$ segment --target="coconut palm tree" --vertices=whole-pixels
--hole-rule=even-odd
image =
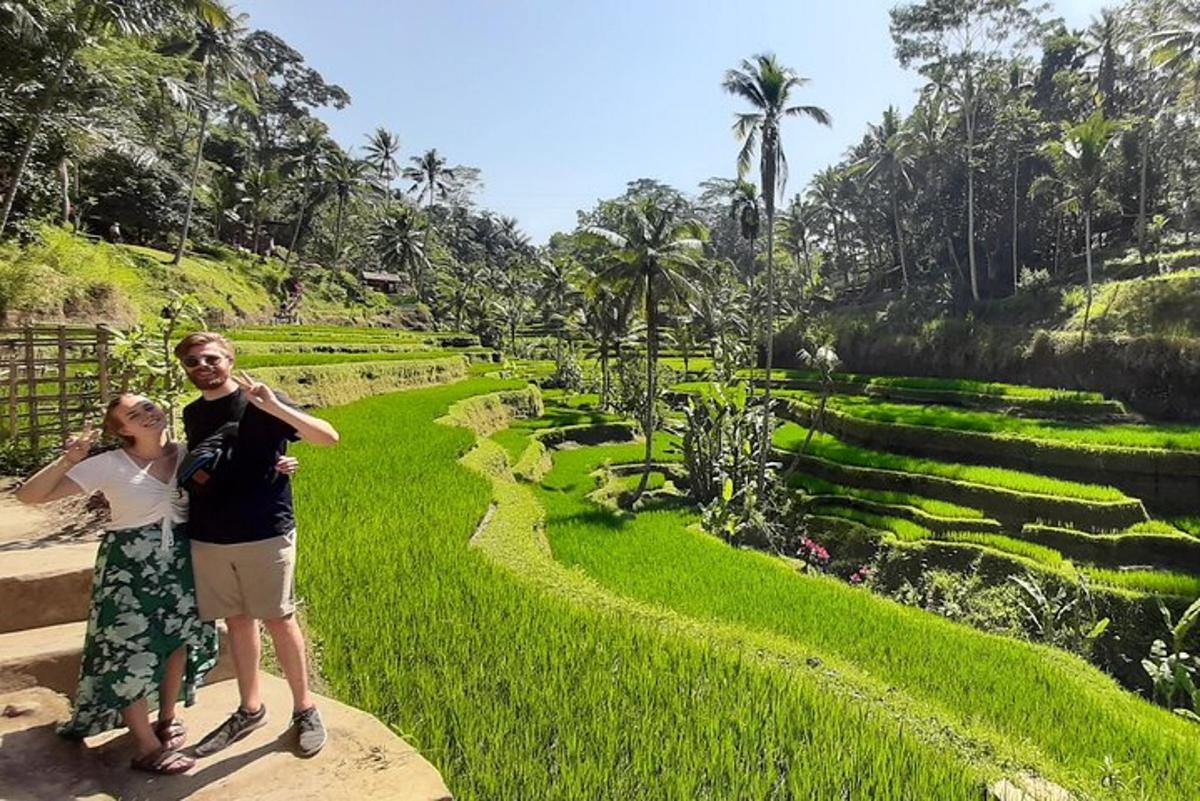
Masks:
[[[300,178],[299,208],[284,262],[287,267],[298,247],[300,234],[309,209],[317,206],[322,199],[328,196],[329,187],[324,181],[324,165],[331,148],[336,148],[328,138],[323,124],[311,119],[301,130],[292,148],[292,152],[288,162],[288,170]]]
[[[392,196],[391,185],[399,170],[399,165],[396,157],[401,147],[398,135],[382,127],[378,127],[372,134],[368,135],[366,149],[367,156],[365,160],[376,172],[376,177],[381,189],[385,194],[385,205],[390,207]]]
[[[420,301],[427,302],[431,299],[428,279],[429,265],[428,255],[424,248],[424,225],[420,215],[411,205],[406,203],[385,210],[370,237],[371,249],[381,265],[409,277]]]
[[[411,166],[404,168],[402,177],[413,182],[409,191],[425,200],[427,209],[432,209],[438,199],[446,199],[453,190],[456,176],[455,170],[447,166],[446,159],[440,156],[436,149],[430,149],[420,156],[410,157]]]
[[[871,125],[869,135],[874,153],[856,165],[863,170],[865,180],[869,182],[882,179],[886,183],[889,194],[904,294],[908,294],[909,282],[900,205],[901,194],[913,188],[913,171],[916,160],[916,144],[902,124],[900,113],[893,107],[886,108],[880,125]]]
[[[31,44],[45,48],[53,66],[28,117],[28,130],[3,198],[3,209],[0,213],[0,237],[6,229],[14,202],[35,144],[47,117],[60,95],[70,69],[81,51],[103,35],[115,35],[130,38],[149,34],[177,21],[178,13],[188,13],[218,28],[231,23],[230,13],[218,0],[122,0],[75,0],[67,6],[56,3],[29,2],[5,3],[2,9],[4,25],[0,26],[1,35],[10,40],[7,46],[24,47]]]
[[[761,229],[761,212],[760,199],[757,186],[751,182],[739,179],[730,186],[730,215],[738,227],[739,234],[750,244],[750,262],[747,266],[746,280],[750,280],[756,272],[756,241]]]
[[[815,206],[822,211],[832,227],[834,239],[834,257],[835,267],[841,268],[846,286],[850,283],[849,268],[843,256],[842,222],[844,213],[844,206],[842,198],[842,185],[844,178],[844,173],[833,165],[820,171],[814,176],[810,185],[809,194]]]
[[[1081,333],[1081,343],[1085,341],[1093,298],[1093,268],[1091,223],[1096,201],[1101,188],[1105,158],[1116,141],[1123,126],[1119,121],[1107,119],[1099,106],[1090,116],[1081,122],[1064,128],[1061,139],[1048,142],[1044,145],[1044,152],[1054,166],[1055,176],[1066,191],[1069,205],[1084,217],[1087,291],[1085,311]]]
[[[561,360],[563,352],[563,335],[568,321],[580,305],[581,293],[577,287],[580,282],[580,272],[578,264],[568,256],[544,259],[540,262],[540,271],[535,296],[537,303],[542,310],[543,318],[554,326],[556,342],[556,358]]]
[[[800,194],[795,194],[782,220],[779,233],[783,241],[783,247],[789,254],[796,265],[803,265],[805,284],[809,287],[814,286],[816,277],[813,272],[809,242],[817,209]]]
[[[754,155],[758,150],[762,192],[767,218],[766,314],[764,323],[766,352],[762,423],[758,460],[758,484],[760,495],[765,488],[767,454],[770,448],[770,389],[773,358],[774,299],[774,228],[776,199],[786,185],[787,165],[781,137],[781,122],[788,116],[803,116],[823,125],[831,125],[830,116],[823,108],[809,105],[790,105],[792,93],[806,85],[808,81],[778,62],[774,54],[755,55],[752,60],[743,60],[739,68],[727,71],[722,84],[726,91],[750,103],[754,111],[737,114],[733,129],[742,146],[738,156],[738,174],[743,178],[751,168]]]
[[[613,286],[625,287],[632,297],[642,301],[646,327],[647,355],[647,394],[642,424],[646,442],[643,474],[631,502],[636,503],[646,489],[652,463],[655,415],[659,304],[666,299],[695,295],[697,283],[703,275],[701,256],[708,232],[698,221],[681,218],[682,205],[677,202],[662,206],[647,197],[621,206],[618,226],[613,230],[595,226],[586,227],[583,232],[584,238],[608,244],[608,258],[598,272],[598,280]]]
[[[240,78],[249,80],[251,65],[241,46],[241,39],[246,29],[244,23],[246,16],[241,14],[234,20],[222,6],[225,13],[219,24],[200,18],[194,39],[169,43],[163,50],[166,55],[185,56],[198,67],[197,79],[201,90],[194,102],[199,107],[199,123],[195,155],[189,184],[188,199],[177,248],[170,264],[180,264],[186,244],[192,218],[197,185],[210,118],[215,103],[218,85]]]
[[[341,242],[343,230],[345,204],[358,193],[366,180],[366,175],[369,165],[365,162],[354,158],[348,153],[335,146],[328,153],[325,164],[325,175],[337,200],[335,215],[333,251],[335,267],[339,264],[342,256]]]

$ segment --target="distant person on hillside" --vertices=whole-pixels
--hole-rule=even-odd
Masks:
[[[285,398],[245,374],[233,378],[234,349],[221,335],[203,331],[186,336],[175,349],[192,383],[201,391],[201,398],[188,405],[182,413],[191,460],[211,466],[194,472],[186,481],[192,505],[191,537],[199,610],[203,620],[226,619],[239,687],[240,707],[219,727],[203,739],[194,750],[200,756],[212,755],[265,724],[267,711],[261,699],[258,676],[261,645],[258,621],[262,620],[272,638],[276,654],[293,694],[292,722],[300,755],[311,756],[323,747],[327,735],[309,689],[304,639],[295,617],[294,583],[296,535],[290,480],[268,469],[285,452],[289,442],[299,440],[330,447],[339,440],[331,424],[298,410]]]
[[[175,475],[185,450],[169,439],[165,414],[155,403],[141,396],[127,393],[114,398],[105,411],[103,428],[122,447],[88,456],[97,434],[89,428],[67,442],[64,454],[25,482],[15,495],[21,503],[43,503],[81,493],[103,492],[111,508],[111,519],[98,551],[79,683],[71,720],[60,726],[59,733],[76,740],[127,725],[137,746],[132,768],[163,774],[178,774],[194,766],[194,759],[178,752],[185,739],[185,729],[174,713],[178,698],[192,705],[199,682],[217,661],[217,636],[214,624],[202,623],[197,612],[189,546],[184,527],[187,516],[186,498],[177,489]],[[158,705],[157,723],[149,724],[149,704]]]

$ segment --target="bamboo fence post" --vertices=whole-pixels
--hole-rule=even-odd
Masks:
[[[97,325],[97,340],[96,347],[99,393],[101,406],[106,407],[109,400],[110,389],[109,384],[110,379],[108,368],[108,341],[109,331],[104,325]]]
[[[17,436],[17,390],[18,386],[17,373],[19,365],[15,343],[7,342],[5,348],[8,365],[8,400],[9,436],[15,440]]]
[[[30,326],[25,329],[25,354],[28,410],[30,429],[31,448],[35,452],[40,451],[38,411],[38,404],[35,361],[34,338],[33,328]]]
[[[64,325],[59,325],[57,332],[57,343],[58,351],[57,362],[59,381],[59,404],[58,413],[60,430],[63,441],[69,436],[69,425],[67,405],[67,390],[68,386],[67,363],[67,347],[66,330]]]

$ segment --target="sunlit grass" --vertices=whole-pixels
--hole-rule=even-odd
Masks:
[[[828,399],[829,408],[851,416],[879,423],[889,423],[973,432],[1085,446],[1106,446],[1200,451],[1200,426],[1189,425],[1107,424],[1064,423],[989,412],[965,410],[946,406],[894,403],[861,396],[837,395]],[[818,397],[813,393],[794,390],[782,390],[780,394],[798,398],[814,404]]]
[[[459,384],[374,398],[326,413],[343,435],[337,450],[301,449],[306,470],[296,486],[303,547],[299,584],[318,645],[321,671],[333,694],[374,714],[408,738],[442,773],[457,799],[785,799],[866,798],[890,801],[921,798],[969,801],[981,796],[981,775],[973,764],[917,738],[902,725],[851,699],[832,695],[806,675],[763,665],[711,645],[558,600],[493,563],[466,543],[490,504],[490,484],[456,460],[473,442],[469,432],[432,423],[454,400],[516,384],[476,379]]]
[[[733,623],[791,638],[816,655],[845,660],[952,719],[985,730],[1015,752],[1039,754],[1039,771],[1078,778],[1099,795],[1102,766],[1106,755],[1125,772],[1146,777],[1162,799],[1190,799],[1200,775],[1200,746],[1185,723],[1116,687],[1112,680],[1077,659],[1023,643],[986,635],[829,580],[805,576],[762,554],[731,548],[688,527],[695,515],[676,510],[643,513],[631,518],[599,509],[585,500],[591,469],[623,455],[618,449],[600,447],[555,453],[555,466],[537,492],[548,512],[547,530],[555,556],[569,566],[580,567],[607,587],[641,601],[661,605],[698,619]]]
[[[951,463],[860,448],[843,442],[827,434],[819,433],[813,437],[807,454],[841,464],[929,475],[1039,495],[1056,496],[1098,501],[1116,501],[1129,500],[1125,495],[1115,488],[1056,479],[1035,474],[1001,468]],[[797,452],[805,440],[807,429],[789,421],[776,430],[773,443],[782,450]]]
[[[790,485],[802,488],[808,493],[814,495],[834,495],[858,498],[885,504],[914,507],[936,517],[952,519],[982,519],[986,516],[980,510],[907,492],[865,489],[841,485],[801,473],[794,473],[790,479]]]

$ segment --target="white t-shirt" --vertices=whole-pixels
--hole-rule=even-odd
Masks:
[[[177,452],[168,481],[164,483],[151,474],[148,467],[139,466],[123,449],[110,450],[86,459],[71,468],[65,475],[87,493],[102,491],[111,507],[111,520],[105,528],[109,530],[136,528],[163,521],[164,540],[169,539],[171,525],[187,521],[186,493],[179,492],[176,482],[176,471],[185,454],[185,448],[176,445]]]

